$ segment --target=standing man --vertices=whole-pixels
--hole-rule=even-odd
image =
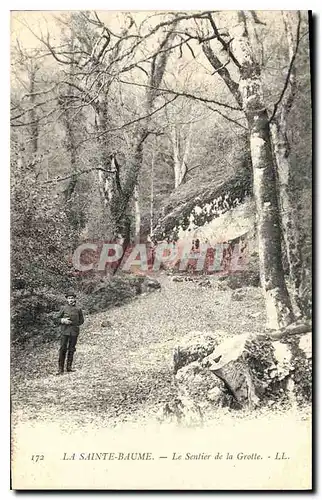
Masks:
[[[67,352],[67,361],[66,372],[72,372],[72,365],[75,349],[80,329],[78,327],[84,323],[84,317],[81,309],[76,306],[76,294],[72,291],[68,291],[65,296],[66,296],[67,303],[62,307],[57,315],[57,320],[61,327],[61,343],[59,353],[59,370],[57,374],[61,375],[64,373],[64,369],[66,354]]]

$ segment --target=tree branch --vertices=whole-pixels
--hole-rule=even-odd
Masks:
[[[282,91],[279,98],[278,99],[275,103],[273,109],[272,115],[269,119],[269,123],[271,123],[275,116],[279,106],[283,98],[288,86],[292,73],[294,63],[298,52],[299,44],[301,39],[300,37],[300,33],[301,19],[300,12],[298,12],[298,21],[297,28],[296,41],[292,58],[291,58],[286,78]]]
[[[47,184],[60,182],[69,179],[73,177],[79,177],[79,176],[92,171],[102,171],[106,173],[114,173],[114,170],[107,170],[102,167],[94,167],[78,172],[76,172],[72,174],[62,177],[58,177],[44,181],[42,184]]]
[[[92,136],[88,138],[81,141],[77,144],[77,148],[78,147],[82,144],[92,139],[94,135],[96,139],[106,134],[120,130],[124,129],[126,127],[134,124],[138,122],[146,119],[152,116],[169,104],[173,102],[177,99],[178,96],[174,96],[174,98],[169,101],[167,101],[162,105],[149,113],[130,121],[120,126],[105,130],[102,132],[98,134],[93,134]]]
[[[210,22],[214,32],[218,40],[221,44],[226,52],[227,52],[229,56],[238,68],[242,67],[241,66],[238,61],[232,53],[229,46],[231,40],[227,42],[224,40],[220,34],[215,22],[212,16],[212,13],[208,13],[208,18]]]
[[[27,93],[21,98],[24,99],[27,97],[32,97],[49,93],[54,90],[57,86],[56,82],[53,86],[48,89],[47,89],[40,91],[29,93]]]
[[[12,120],[16,120],[29,112],[33,111],[38,107],[53,101],[56,100],[56,97],[55,97],[48,100],[38,103],[35,104],[31,107],[22,111],[21,112],[20,114],[15,116],[10,119]]]
[[[46,114],[40,117],[33,121],[25,123],[11,123],[11,126],[14,127],[19,127],[32,125],[38,123],[43,120],[47,118],[56,112],[57,112],[57,109],[53,109]]]
[[[214,112],[215,112],[226,119],[227,120],[237,125],[247,131],[248,131],[248,128],[241,124],[236,120],[228,116],[220,111],[220,110],[212,108],[212,107],[206,104],[206,107]]]
[[[256,24],[266,25],[266,23],[261,21],[258,17],[257,13],[255,12],[257,11],[251,10],[250,11],[250,12],[254,21],[255,25]]]
[[[230,109],[236,111],[241,111],[241,108],[238,108],[222,102],[196,96],[195,95],[184,92],[180,92],[164,88],[157,88],[158,91],[172,94],[178,96],[186,97],[191,99],[207,103],[214,104]],[[122,83],[129,85],[133,85],[148,88],[152,86],[150,86],[145,84],[141,84],[122,80],[118,80]]]
[[[242,107],[242,99],[240,94],[239,87],[238,83],[233,80],[229,72],[225,66],[229,63],[230,59],[230,55],[226,65],[223,65],[212,49],[209,42],[202,43],[202,49],[205,55],[212,66],[215,70],[221,77],[234,97],[241,109]]]
[[[202,165],[200,164],[198,164],[194,166],[189,168],[189,170],[188,168],[186,174],[190,174],[190,172],[197,168],[198,168]]]

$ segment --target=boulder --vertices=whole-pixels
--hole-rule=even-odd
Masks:
[[[249,365],[245,361],[245,354],[246,344],[251,338],[250,334],[242,334],[230,338],[221,343],[211,354],[202,361],[202,365],[207,368],[218,377],[222,380],[227,388],[233,396],[235,400],[240,407],[246,406],[253,407],[258,405],[258,397],[256,394],[254,378]]]
[[[260,280],[259,271],[245,270],[246,271],[241,271],[226,275],[219,278],[219,281],[225,283],[227,287],[234,290],[239,288],[252,286],[253,287],[260,287]]]
[[[158,416],[158,420],[162,423],[172,424],[176,424],[188,426],[200,426],[203,422],[203,413],[199,405],[191,399],[183,395],[180,395],[164,405],[161,411]]]
[[[197,360],[178,370],[175,376],[176,381],[182,391],[191,399],[198,402],[207,401],[209,392],[215,388],[218,389],[221,395],[224,388],[223,382],[214,374],[210,371],[202,367]]]
[[[157,279],[153,278],[146,276],[148,277],[145,277],[141,285],[141,293],[145,293],[157,290],[161,291],[161,285]]]
[[[178,370],[192,362],[202,359],[212,353],[215,347],[220,341],[223,335],[223,332],[204,332],[192,331],[181,339],[179,345],[175,347],[173,356],[174,368],[174,374],[176,374]]]
[[[207,399],[213,403],[217,405],[215,406],[220,406],[221,403],[222,405],[223,395],[223,391],[221,387],[217,386],[215,386],[207,392]]]
[[[246,296],[245,290],[241,289],[237,289],[232,293],[231,298],[234,301],[242,301]]]
[[[208,279],[203,279],[198,282],[198,286],[205,287],[205,288],[209,288],[213,285],[211,285],[211,281]]]
[[[282,402],[288,404],[299,404],[311,401],[312,385],[312,359],[311,332],[307,332],[310,325],[294,324],[278,332],[256,333],[244,333],[228,337],[228,332],[191,332],[180,340],[180,344],[174,348],[174,372],[179,394],[183,393],[190,401],[203,405],[207,401],[218,407],[228,405],[234,408],[254,408],[266,404],[271,405],[275,402]]]
[[[299,347],[300,341],[299,336],[286,337],[279,340],[273,340],[267,335],[258,335],[246,333],[231,337],[217,346],[211,354],[202,360],[201,364],[221,379],[239,407],[253,408],[268,400],[295,400],[299,401],[304,399],[309,400],[311,393],[311,370],[310,361],[306,356],[305,351]],[[309,343],[302,341],[302,345]]]

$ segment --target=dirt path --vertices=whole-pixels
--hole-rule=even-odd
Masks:
[[[127,305],[87,317],[79,339],[75,360],[76,372],[59,377],[55,375],[57,369],[58,343],[38,347],[28,346],[17,355],[12,372],[12,394],[13,412],[21,418],[32,419],[60,417],[73,418],[82,422],[92,421],[100,416],[110,423],[138,418],[143,419],[157,411],[159,405],[168,400],[174,390],[172,378],[172,349],[186,333],[195,330],[225,331],[230,334],[262,330],[264,325],[264,306],[260,290],[255,288],[246,289],[246,295],[242,301],[232,301],[232,291],[220,291],[213,285],[209,288],[190,282],[176,283],[163,275],[161,292],[155,292],[138,298]],[[102,322],[110,322],[108,327],[102,326]]]

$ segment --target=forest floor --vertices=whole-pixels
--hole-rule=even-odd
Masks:
[[[59,339],[54,343],[38,344],[34,342],[12,352],[12,410],[13,424],[25,421],[60,422],[63,427],[69,428],[71,421],[77,426],[89,425],[111,427],[124,423],[146,423],[156,419],[159,412],[175,393],[172,364],[173,349],[189,331],[218,331],[219,336],[264,331],[265,315],[264,304],[260,289],[253,287],[244,288],[244,298],[238,301],[232,299],[232,290],[219,290],[213,281],[209,287],[200,286],[194,282],[174,282],[164,274],[160,279],[162,290],[139,296],[131,302],[104,312],[88,316],[81,331],[75,356],[75,372],[57,376]],[[310,411],[304,408],[297,413],[296,419],[308,420]],[[213,417],[220,420],[233,412],[221,408]],[[233,418],[244,418],[244,412],[235,412]],[[249,414],[248,418],[259,418],[260,409],[253,415]],[[277,413],[284,410],[280,408]]]

